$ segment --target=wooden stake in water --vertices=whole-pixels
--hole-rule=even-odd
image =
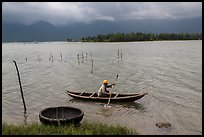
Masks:
[[[116,61],[119,61],[119,56],[120,56],[119,52],[119,48],[118,50],[118,60]]]
[[[39,56],[39,53],[38,55],[38,61],[42,61],[41,60]]]
[[[79,61],[80,57],[79,59],[79,54],[77,54],[77,58]]]
[[[78,63],[80,66],[80,59],[79,54],[77,54]]]
[[[26,107],[24,98],[23,93],[22,87],[21,84],[20,76],[17,65],[16,61],[13,61],[16,67],[18,77],[20,88],[20,90],[23,102],[24,108],[24,113],[26,113]]]
[[[86,54],[85,58],[86,56],[86,62],[87,60],[87,52]]]
[[[93,72],[93,58],[92,60],[92,64],[91,75]]]
[[[62,53],[60,53],[61,60],[62,62]]]
[[[122,49],[121,51],[121,62],[122,60]]]
[[[52,54],[52,52],[49,57],[49,60],[51,60]]]
[[[84,56],[82,51],[82,64],[84,61]]]

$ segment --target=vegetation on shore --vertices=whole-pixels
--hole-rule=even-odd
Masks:
[[[84,42],[123,42],[140,41],[154,41],[171,40],[202,40],[202,33],[179,33],[181,34],[173,33],[159,33],[161,34],[153,33],[145,33],[139,32],[135,33],[131,32],[133,33],[126,33],[128,34],[123,33],[119,33],[103,34],[91,37],[92,36],[86,37],[84,37],[79,41]]]
[[[2,135],[134,135],[138,134],[137,132],[131,129],[125,128],[127,127],[118,126],[106,125],[106,124],[91,122],[93,123],[87,122],[83,122],[79,125],[73,125],[75,124],[57,126],[51,125],[45,125],[36,123],[25,125],[18,125],[3,123],[2,126]]]

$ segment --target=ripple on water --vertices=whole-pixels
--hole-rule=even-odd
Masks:
[[[12,60],[16,60],[20,71],[25,100],[27,107],[27,118],[28,122],[39,121],[38,115],[40,110],[46,107],[63,105],[77,107],[83,110],[85,114],[84,119],[92,121],[98,121],[110,124],[118,124],[138,130],[140,134],[202,134],[202,96],[202,46],[201,41],[175,41],[173,42],[168,41],[164,42],[143,42],[121,43],[112,44],[110,43],[73,43],[55,42],[41,43],[36,46],[29,44],[12,43],[3,45],[2,64],[2,120],[16,123],[20,123],[24,121],[22,100],[19,89],[18,79],[16,73],[15,67]],[[67,90],[94,92],[99,88],[103,79],[108,79],[110,83],[114,82],[117,74],[120,74],[115,86],[111,91],[119,93],[148,92],[149,94],[141,99],[132,103],[118,104],[110,102],[111,109],[104,108],[104,103],[86,102],[73,100],[64,92]],[[170,130],[160,129],[154,125],[159,122],[169,122],[172,126]],[[117,57],[118,48],[123,51],[123,58],[118,61]],[[88,58],[82,62],[81,57],[82,52],[88,54]],[[91,59],[94,59],[93,72],[91,75]],[[49,58],[52,53],[54,58],[53,63]],[[80,59],[78,64],[77,54],[80,54]],[[64,56],[61,62],[60,53]],[[38,61],[38,54],[41,60],[42,61]],[[92,58],[89,54],[92,53]]]

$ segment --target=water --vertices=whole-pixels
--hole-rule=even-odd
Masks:
[[[61,106],[70,106],[80,108],[85,114],[83,120],[104,122],[109,124],[125,126],[136,130],[141,134],[202,134],[202,41],[168,41],[156,42],[140,42],[118,43],[78,43],[56,42],[47,42],[35,44],[33,43],[2,43],[2,121],[6,121],[9,123],[25,123],[39,122],[39,111],[46,107]],[[105,108],[104,103],[86,102],[75,100],[65,94],[65,90],[92,92],[96,91],[100,86],[103,79],[108,79],[110,83],[114,81],[117,74],[120,74],[117,83],[111,91],[121,93],[149,92],[149,94],[133,103],[119,104],[114,104],[110,101],[111,108]],[[13,60],[17,62],[19,68],[27,110],[26,119],[23,114],[24,110],[20,92],[17,74]],[[159,122],[169,122],[173,127],[166,129],[158,128],[155,124]],[[91,73],[91,59],[93,59],[93,73]],[[118,50],[123,55],[118,57]],[[82,51],[85,59],[82,62]],[[81,59],[76,58],[78,53]],[[52,54],[53,60],[49,59]]]

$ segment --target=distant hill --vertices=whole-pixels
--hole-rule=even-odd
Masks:
[[[46,22],[40,21],[36,23],[31,25],[14,24],[8,23],[3,23],[2,33],[2,37],[3,41],[51,41],[64,40],[66,39],[66,35],[62,33],[62,31],[55,26]]]
[[[136,32],[141,32],[148,33],[148,32],[157,33],[202,33],[202,17],[197,18],[190,19],[170,20],[150,20],[120,21],[116,22],[102,21],[96,21],[89,24],[77,23],[70,25],[70,24],[62,26],[55,26],[49,23],[44,21],[40,21],[31,25],[27,25],[7,23],[3,22],[2,25],[2,42],[9,41],[64,41],[68,38],[72,39],[77,40],[81,39],[82,37],[93,36],[99,34],[117,33],[119,32],[123,33]]]

